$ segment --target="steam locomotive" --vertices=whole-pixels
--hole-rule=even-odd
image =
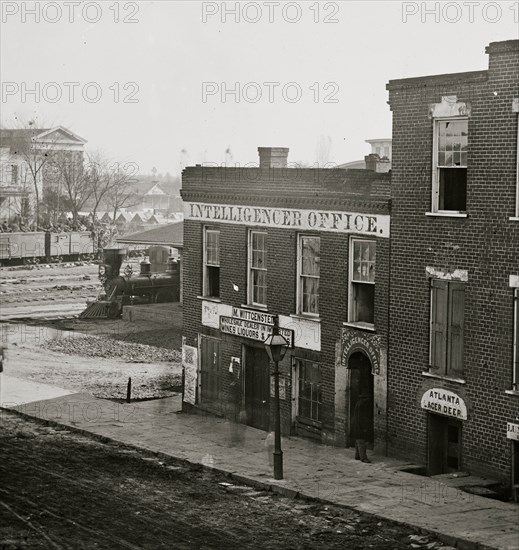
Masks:
[[[140,274],[135,274],[127,267],[123,275],[120,274],[122,263],[128,252],[124,249],[103,249],[103,261],[99,266],[99,278],[103,286],[104,293],[98,300],[87,303],[87,309],[80,314],[78,318],[118,318],[122,313],[122,308],[126,305],[176,302],[180,301],[180,265],[175,259],[169,258],[165,272],[151,273],[151,263],[144,261],[140,263]]]
[[[66,261],[72,261],[86,255],[94,254],[94,241],[90,232],[86,231],[74,231],[61,233],[43,232],[22,232],[0,233],[0,265],[4,266],[11,265],[21,265],[25,263],[36,263],[60,259]]]

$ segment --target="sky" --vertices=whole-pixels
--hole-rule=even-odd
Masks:
[[[484,49],[490,42],[519,38],[519,2],[395,2],[391,1],[205,2],[168,0],[133,2],[121,1],[19,2],[2,0],[0,51],[1,103],[0,117],[3,127],[13,127],[21,121],[34,120],[43,127],[64,126],[87,140],[86,151],[101,151],[114,160],[136,163],[141,173],[159,172],[179,175],[183,166],[204,163],[243,165],[258,162],[257,147],[289,147],[289,162],[339,163],[360,159],[370,152],[366,139],[391,137],[391,113],[387,104],[386,83],[391,79],[487,69],[488,59]]]

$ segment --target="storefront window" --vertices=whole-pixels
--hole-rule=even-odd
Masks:
[[[321,393],[320,368],[318,364],[311,361],[299,359],[295,359],[298,376],[298,416],[315,421],[320,421],[320,411],[322,402]]]

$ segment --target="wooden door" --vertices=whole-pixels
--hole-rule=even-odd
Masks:
[[[444,473],[445,453],[445,448],[444,441],[445,437],[444,418],[438,415],[428,414],[428,456],[427,473],[429,476],[438,475]]]
[[[265,431],[269,430],[270,390],[270,384],[269,361],[266,351],[262,348],[257,348],[245,346],[245,407],[247,415],[247,424],[254,427]]]
[[[446,454],[445,473],[455,472],[461,470],[461,422],[454,420],[447,420],[446,425],[446,432],[445,436],[446,442]]]
[[[355,352],[350,357],[348,361],[348,367],[350,370],[350,375],[348,391],[349,415],[349,426],[347,434],[349,445],[354,447],[355,441],[352,432],[353,426],[352,422],[356,405],[361,394],[366,395],[370,401],[372,408],[374,403],[374,378],[372,372],[372,366],[368,357],[363,352]],[[370,418],[371,427],[370,434],[368,441],[373,442],[374,426],[373,427],[374,419],[372,414]]]
[[[428,459],[427,472],[429,476],[459,471],[461,469],[462,459],[461,449],[462,447],[462,426],[460,421],[433,414],[428,414]]]
[[[220,368],[220,341],[213,338],[202,336],[200,341],[201,365],[200,395],[202,403],[211,404],[220,404],[221,377]]]

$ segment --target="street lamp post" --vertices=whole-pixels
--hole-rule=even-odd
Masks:
[[[279,334],[279,323],[278,316],[275,314],[272,333],[264,342],[265,348],[270,360],[274,365],[275,399],[275,439],[273,456],[274,474],[274,479],[283,479],[283,454],[281,448],[280,406],[279,391],[279,363],[285,355],[288,346],[288,342],[283,336]]]

